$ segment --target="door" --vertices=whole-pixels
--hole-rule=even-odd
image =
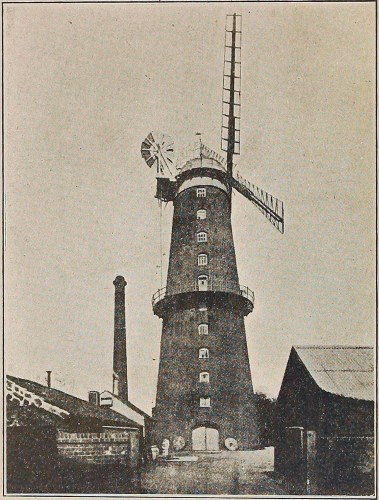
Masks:
[[[206,427],[198,427],[192,431],[192,450],[197,451],[219,451],[219,433],[217,429]]]
[[[198,279],[198,290],[201,291],[207,291],[208,289],[208,277],[206,276],[199,276]]]
[[[219,449],[219,433],[217,429],[211,428],[206,428],[206,450],[211,451],[218,451]]]

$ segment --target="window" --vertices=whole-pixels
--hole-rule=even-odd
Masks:
[[[206,188],[197,188],[197,197],[206,197]]]
[[[207,372],[201,372],[199,376],[199,382],[204,383],[209,383],[209,373]]]
[[[206,219],[206,210],[202,209],[197,211],[197,218],[198,220],[202,220]]]
[[[198,265],[200,266],[204,266],[208,264],[208,258],[207,254],[199,254],[198,257]]]
[[[198,333],[201,335],[208,335],[208,324],[200,324],[198,327]]]
[[[206,348],[203,348],[199,349],[199,359],[209,359],[209,350]]]
[[[205,232],[201,232],[197,233],[197,242],[207,242],[207,233]]]
[[[198,277],[197,282],[197,287],[199,291],[208,291],[208,276],[204,275],[202,275]]]
[[[210,399],[209,397],[205,398],[203,397],[201,398],[200,399],[200,407],[210,407]]]

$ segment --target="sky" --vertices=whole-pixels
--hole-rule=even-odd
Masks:
[[[226,13],[242,13],[242,88],[241,155],[235,159],[242,176],[284,201],[286,226],[282,236],[250,202],[237,193],[233,197],[232,220],[240,282],[255,291],[255,311],[246,318],[246,331],[254,389],[276,397],[292,345],[313,344],[375,345],[375,284],[374,47],[375,5],[371,3],[303,3],[65,4],[9,4],[4,6],[5,286],[5,372],[44,383],[46,370],[52,370],[53,386],[84,398],[89,390],[111,389],[112,375],[114,277],[120,273],[126,278],[127,336],[129,391],[131,402],[150,412],[155,397],[162,320],[152,315],[151,296],[160,286],[160,236],[162,227],[163,274],[167,271],[172,215],[172,203],[162,209],[162,222],[155,194],[155,176],[140,156],[140,144],[151,130],[160,130],[173,138],[176,152],[193,141],[199,131],[205,144],[220,152],[220,134],[224,30]]]

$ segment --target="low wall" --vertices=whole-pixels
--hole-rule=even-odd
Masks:
[[[85,433],[65,432],[59,431],[57,438],[58,454],[64,458],[68,458],[76,462],[88,464],[124,464],[133,467],[138,465],[140,451],[139,448],[139,431],[131,429],[123,431],[108,431],[97,433]]]

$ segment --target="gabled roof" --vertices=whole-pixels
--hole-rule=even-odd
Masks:
[[[45,401],[69,414],[67,418],[77,420],[81,422],[94,422],[99,425],[110,426],[118,426],[140,428],[141,426],[124,416],[119,414],[108,408],[104,407],[100,407],[81,399],[56,389],[47,387],[32,381],[27,380],[7,375],[7,380],[11,381],[25,389],[31,393],[38,396]]]
[[[107,394],[108,394],[128,407],[143,417],[152,418],[149,414],[137,407],[128,400],[129,401],[124,401],[122,400],[116,395],[110,391],[104,390],[106,391],[102,391],[100,395]]]
[[[294,346],[293,348],[316,383],[322,390],[334,394],[346,397],[370,401],[374,400],[375,394],[374,359],[374,350],[372,347],[358,346],[334,346],[322,345],[320,346]]]
[[[151,419],[152,417],[147,413],[137,407],[129,401],[128,400],[125,404],[138,413],[142,416]]]

